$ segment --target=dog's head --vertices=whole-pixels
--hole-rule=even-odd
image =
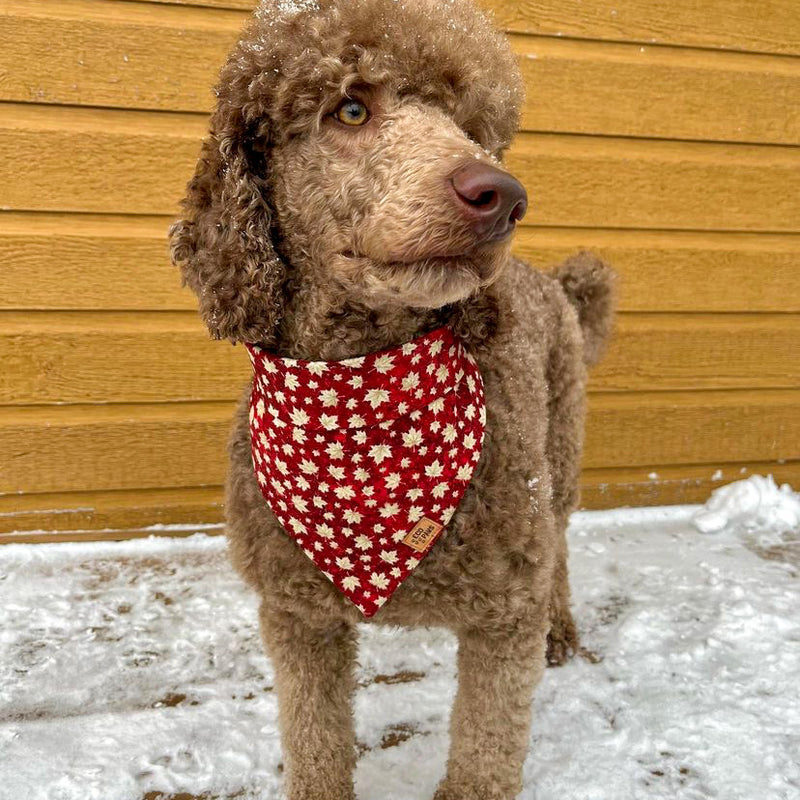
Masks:
[[[523,187],[499,165],[518,124],[523,85],[507,42],[469,0],[264,0],[221,73],[217,107],[183,206],[186,215],[171,230],[173,260],[181,265],[184,279],[199,296],[201,313],[213,336],[238,341],[272,341],[289,286],[302,290],[304,280],[335,287],[369,308],[394,303],[417,308],[435,308],[464,299],[492,281],[508,256],[510,233],[525,211],[527,199]]]

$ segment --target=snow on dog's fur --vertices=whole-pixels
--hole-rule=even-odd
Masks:
[[[216,110],[183,206],[186,215],[172,229],[172,256],[199,298],[201,315],[215,338],[257,342],[285,357],[336,360],[398,345],[446,323],[478,358],[486,387],[488,417],[485,447],[472,482],[443,538],[373,621],[410,626],[438,624],[455,630],[459,638],[459,689],[452,715],[450,759],[436,800],[511,800],[519,791],[530,722],[530,701],[546,659],[560,663],[578,643],[569,608],[564,531],[568,514],[575,505],[583,431],[586,366],[600,357],[611,323],[612,272],[589,253],[570,259],[551,278],[511,257],[509,238],[478,235],[471,213],[453,192],[454,174],[472,164],[515,184],[501,166],[517,126],[523,86],[508,44],[468,0],[269,0],[261,5],[221,73]],[[351,800],[355,752],[351,701],[356,653],[354,625],[361,617],[282,531],[261,496],[251,463],[246,394],[237,413],[231,443],[226,508],[234,564],[260,594],[263,638],[275,665],[289,798]],[[363,124],[344,124],[341,110],[352,101],[351,114],[367,109]]]

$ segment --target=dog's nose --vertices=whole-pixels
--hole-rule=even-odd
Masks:
[[[514,229],[516,222],[523,218],[527,209],[527,193],[521,183],[508,173],[483,162],[476,161],[459,168],[450,178],[462,212],[482,241],[495,241],[503,238]]]

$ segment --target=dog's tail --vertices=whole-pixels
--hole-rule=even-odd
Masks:
[[[578,317],[584,340],[584,361],[589,368],[598,363],[602,356],[611,333],[615,306],[615,294],[616,273],[598,257],[587,251],[582,251],[568,259],[553,271],[552,276],[559,281],[567,297],[578,313]]]

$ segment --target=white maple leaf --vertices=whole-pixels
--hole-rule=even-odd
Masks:
[[[440,477],[443,473],[443,467],[438,460],[436,460],[425,467],[425,472],[426,476],[431,477]]]
[[[380,513],[381,517],[387,518],[396,515],[400,511],[399,507],[397,503],[385,503],[380,509]]]
[[[398,558],[396,551],[392,551],[382,550],[380,554],[380,558],[384,561],[390,564],[393,564],[397,562]]]
[[[389,582],[385,575],[383,573],[373,572],[370,577],[370,583],[374,586],[379,589],[384,589],[388,586]]]
[[[335,389],[326,389],[319,393],[319,398],[323,405],[323,407],[330,407],[338,405],[338,394]]]
[[[374,409],[383,403],[389,401],[389,394],[387,390],[383,389],[371,389],[366,394],[365,400],[370,403],[371,407]]]
[[[385,374],[393,369],[394,365],[394,357],[388,354],[384,354],[376,358],[373,364],[374,368],[381,374]]]
[[[373,445],[370,449],[369,456],[379,465],[382,461],[391,456],[391,448],[389,445],[382,444],[378,445]]]
[[[315,463],[308,459],[304,459],[299,465],[299,469],[306,474],[314,474],[318,472],[318,467]]]

